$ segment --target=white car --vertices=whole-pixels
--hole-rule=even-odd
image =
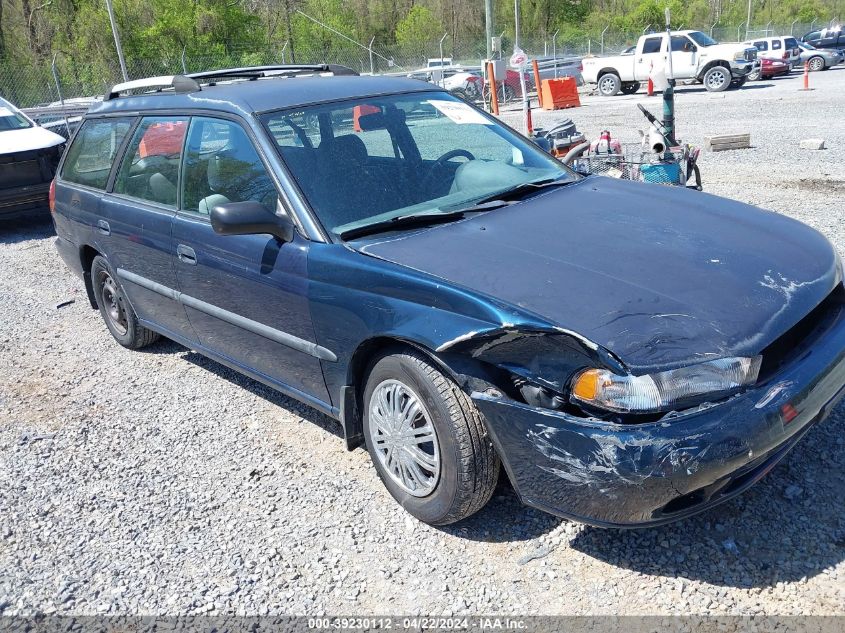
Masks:
[[[790,36],[776,36],[772,37],[757,38],[744,42],[743,44],[756,47],[758,51],[758,57],[782,61],[793,67],[801,63],[801,51],[797,38]]]
[[[0,217],[7,217],[42,207],[46,209],[46,205],[49,189],[55,170],[64,148],[65,138],[39,126],[12,104],[0,97]]]

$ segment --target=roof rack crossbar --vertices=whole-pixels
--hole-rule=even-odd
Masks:
[[[344,66],[333,64],[283,64],[222,69],[188,74],[187,77],[196,80],[210,80],[228,78],[255,78],[271,76],[284,76],[313,73],[330,73],[336,76],[345,75],[359,75],[352,69]]]
[[[119,97],[122,92],[126,92],[134,90],[148,90],[168,88],[172,88],[175,93],[186,93],[200,91],[201,87],[197,81],[190,76],[180,75],[173,75],[169,76],[160,76],[134,80],[114,85],[108,93],[104,96],[103,101],[107,101]]]

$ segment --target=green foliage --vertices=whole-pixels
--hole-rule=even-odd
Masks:
[[[419,45],[439,39],[443,33],[443,26],[434,15],[431,10],[422,5],[415,5],[404,18],[399,21],[396,28],[395,36],[397,44],[404,45]]]

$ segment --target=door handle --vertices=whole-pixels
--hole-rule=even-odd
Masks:
[[[98,220],[97,224],[98,232],[104,235],[110,235],[110,225],[104,220]]]
[[[180,261],[186,264],[192,265],[196,265],[197,259],[195,251],[190,247],[186,246],[182,244],[179,244],[176,250],[177,256]]]

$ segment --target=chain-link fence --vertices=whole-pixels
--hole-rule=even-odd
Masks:
[[[163,50],[155,57],[126,59],[129,79],[161,75],[196,72],[211,69],[266,64],[299,63],[333,63],[347,66],[360,73],[405,74],[425,70],[429,59],[443,59],[468,68],[479,68],[487,52],[484,38],[457,39],[447,35],[443,40],[404,46],[357,42],[331,33],[322,43],[297,44],[293,47],[287,43],[257,50],[235,50],[213,55],[192,53],[184,50]],[[600,34],[588,34],[563,41],[556,37],[523,37],[518,44],[530,57],[562,61],[587,55],[615,54],[636,43],[640,35],[650,31],[624,32],[606,29]],[[0,95],[24,108],[58,101],[59,95],[50,62],[37,65],[22,65],[18,62],[0,59]],[[55,60],[55,73],[65,99],[98,96],[123,79],[116,57],[108,60],[72,59],[60,54]],[[746,30],[744,26],[732,27],[715,24],[697,28],[719,41],[734,42],[766,35],[801,35],[828,24],[820,22],[794,23],[783,25],[765,24]],[[501,54],[507,58],[514,46],[513,39],[502,33]],[[694,25],[678,25],[678,31]]]

